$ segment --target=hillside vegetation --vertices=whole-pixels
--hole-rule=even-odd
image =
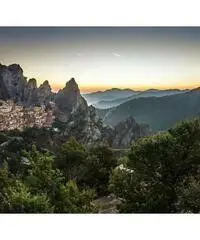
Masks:
[[[143,98],[135,99],[122,104],[117,107],[106,110],[97,110],[97,114],[101,117],[103,117],[103,121],[107,124],[115,126],[119,122],[130,116],[134,117],[137,122],[149,124],[151,128],[154,132],[158,131],[165,130],[173,126],[178,122],[185,119],[189,119],[200,115],[200,91],[197,89],[189,92],[157,98],[158,97]]]
[[[32,139],[31,128],[25,132],[11,131],[0,135],[0,160],[1,165],[0,172],[0,213],[95,213],[100,212],[143,213],[200,213],[200,207],[200,140],[200,118],[180,123],[174,128],[166,132],[143,138],[138,139],[128,151],[124,151],[124,156],[118,157],[114,154],[113,150],[105,146],[95,146],[88,148],[77,142],[73,137],[52,151],[48,151],[48,146],[41,148],[37,138]],[[45,136],[49,138],[48,133],[42,137],[45,143]]]

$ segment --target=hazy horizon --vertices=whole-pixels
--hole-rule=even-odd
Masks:
[[[54,91],[64,87],[66,82],[73,77],[76,79],[82,93],[101,91],[113,88],[129,88],[134,90],[161,89],[168,89],[173,88],[183,89],[194,88],[200,86],[200,27],[189,27],[0,27],[0,63],[7,65],[18,63],[23,68],[25,76],[29,78],[35,78],[39,86],[43,81],[48,80]]]

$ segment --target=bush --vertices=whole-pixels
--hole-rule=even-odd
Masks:
[[[61,146],[62,147],[58,149],[56,159],[56,166],[64,173],[67,180],[75,180],[79,181],[79,180],[81,177],[81,173],[82,165],[87,154],[85,149],[83,145],[79,144],[74,138],[71,138]]]
[[[100,196],[108,194],[108,187],[109,177],[112,171],[117,165],[117,160],[114,155],[112,151],[108,147],[102,146],[98,146],[100,147],[95,147],[89,150],[88,156],[85,160],[83,167],[83,172],[82,183],[85,185],[95,189]]]
[[[96,212],[95,208],[92,204],[92,199],[93,201],[96,195],[94,190],[86,189],[88,190],[80,190],[74,181],[69,181],[64,185],[60,185],[60,187],[58,193],[56,197],[55,210],[55,212],[60,213],[89,213]]]
[[[9,196],[8,201],[9,207],[8,212],[13,213],[52,213],[54,208],[50,203],[50,201],[47,196],[47,195],[44,194],[40,195],[32,195],[29,190],[28,187],[19,181],[16,181],[15,185],[7,190],[9,190]]]
[[[120,171],[113,173],[110,182],[110,187],[116,195],[123,198],[123,203],[121,206],[121,212],[133,212],[156,213],[169,213],[187,211],[188,208],[192,211],[196,211],[192,205],[185,207],[179,207],[182,206],[189,205],[188,200],[186,205],[183,200],[184,196],[193,193],[184,190],[188,186],[181,186],[188,178],[198,176],[200,164],[200,119],[196,119],[193,121],[187,121],[177,125],[174,129],[170,129],[167,133],[158,134],[147,138],[139,139],[131,148],[127,165],[132,171],[130,174],[124,174]],[[195,189],[192,190],[191,184],[189,190],[194,191]],[[119,181],[120,178],[121,184]]]

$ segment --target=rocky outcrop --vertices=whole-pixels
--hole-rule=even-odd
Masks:
[[[24,91],[26,84],[26,79],[23,75],[23,71],[21,67],[17,64],[13,64],[9,66],[8,67],[4,65],[0,65],[0,79],[1,99],[5,99],[3,100],[9,99],[13,100],[15,102],[22,102],[23,100],[24,95]]]
[[[144,136],[149,136],[151,133],[149,126],[145,124],[138,124],[133,117],[129,116],[131,117],[128,118],[116,125],[113,131],[113,139],[112,146],[115,148],[123,148],[127,147],[137,139]]]
[[[115,127],[113,127],[103,124],[102,120],[96,115],[96,109],[92,106],[88,106],[86,101],[81,95],[77,84],[74,79],[71,79],[66,85],[64,89],[59,91],[56,97],[55,103],[56,107],[56,111],[55,113],[57,120],[65,124],[64,136],[67,138],[73,136],[79,141],[83,143],[88,145],[97,144],[107,144],[115,148],[123,148],[128,146],[138,138],[144,136],[150,135],[150,131],[148,126],[139,124],[131,117],[120,123]]]
[[[65,88],[58,92],[55,98],[55,108],[56,108],[55,112],[56,120],[61,122],[65,124],[65,128],[64,135],[66,137],[74,136],[78,141],[89,144],[95,143],[97,141],[102,141],[102,134],[100,128],[102,123],[101,123],[96,115],[95,108],[91,106],[89,108],[86,101],[81,95],[80,91],[76,82],[73,77],[68,83],[67,81]]]
[[[95,115],[94,116],[94,111],[93,107],[82,108],[81,110],[80,105],[76,112],[73,112],[70,117],[65,130],[64,135],[68,137],[73,136],[79,141],[85,144],[90,145],[97,143],[100,144],[106,144],[108,139],[104,136],[106,136],[103,132],[103,124],[101,120]]]
[[[149,135],[150,132],[147,126],[137,124],[133,118],[130,118],[119,124],[114,128],[103,123],[101,119],[97,117],[96,110],[93,106],[88,106],[86,100],[81,96],[79,88],[74,78],[70,79],[66,84],[65,87],[56,94],[52,93],[51,88],[47,80],[37,88],[36,79],[32,78],[27,82],[26,78],[23,75],[23,71],[20,66],[16,64],[9,65],[11,66],[0,65],[0,99],[5,100],[11,100],[13,104],[8,104],[11,108],[10,113],[1,114],[2,125],[0,126],[0,130],[4,129],[3,122],[5,120],[7,129],[18,128],[23,128],[23,126],[51,126],[51,125],[55,116],[56,123],[57,122],[62,124],[62,131],[59,133],[66,139],[73,136],[79,141],[87,145],[98,143],[99,144],[107,144],[115,148],[125,147],[135,140],[137,138],[145,135]],[[3,112],[4,105],[2,109]]]
[[[44,84],[41,84],[37,91],[37,97],[39,105],[45,105],[45,106],[49,104],[50,101],[54,101],[55,94],[51,92],[51,87],[48,81],[47,80],[42,83]]]
[[[27,106],[35,105],[37,101],[37,84],[36,79],[33,78],[29,80],[24,90],[24,94],[23,103],[26,107]]]
[[[4,100],[10,99],[11,100],[15,102],[23,105],[27,107],[30,106],[39,106],[48,104],[48,102],[53,100],[54,96],[55,95],[51,92],[51,88],[47,80],[38,88],[37,87],[37,83],[36,79],[32,78],[27,82],[26,78],[23,75],[23,71],[21,67],[17,64],[13,64],[8,66],[2,65],[0,65],[0,98]]]
[[[58,120],[62,122],[67,122],[71,116],[76,114],[77,112],[82,115],[83,114],[85,115],[86,112],[88,107],[87,104],[86,100],[80,95],[80,91],[76,82],[74,78],[71,79],[71,80],[67,82],[65,87],[56,94],[55,101],[56,107],[55,114]]]
[[[37,83],[35,79],[30,79],[28,82],[28,83],[25,88],[23,103],[26,106],[43,106],[41,105],[47,106],[50,101],[54,101],[54,93],[51,92],[51,88],[47,80],[42,84],[41,84],[39,88],[37,88]]]

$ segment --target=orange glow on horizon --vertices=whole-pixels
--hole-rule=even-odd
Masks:
[[[196,84],[180,85],[179,86],[173,85],[166,85],[168,84],[161,86],[150,85],[148,86],[109,86],[111,85],[103,86],[79,86],[81,94],[82,93],[88,93],[100,91],[104,91],[108,89],[114,88],[125,89],[130,89],[134,90],[143,91],[150,89],[158,89],[162,90],[171,89],[181,89],[179,90],[188,89],[193,89],[199,87],[200,87],[200,85]],[[53,92],[57,92],[61,89],[64,88],[65,85],[52,85],[52,90]]]

